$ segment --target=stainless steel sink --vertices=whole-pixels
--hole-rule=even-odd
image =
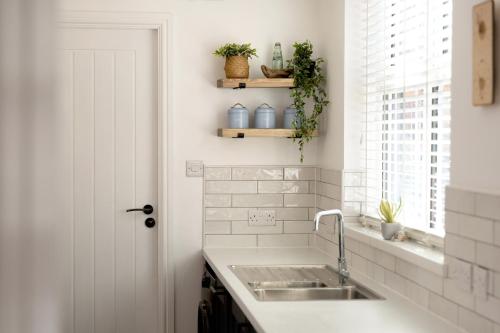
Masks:
[[[368,293],[365,291],[361,291],[358,287],[348,286],[346,287],[314,289],[316,288],[304,288],[282,289],[253,289],[254,293],[257,299],[263,301],[292,301],[315,300],[342,300],[373,299],[381,299],[372,293]]]
[[[292,265],[280,266],[229,266],[235,274],[253,294],[257,300],[264,301],[296,301],[319,300],[379,300],[384,298],[351,279],[348,280],[346,284],[340,286],[338,273],[331,267],[327,265]]]
[[[320,281],[263,281],[259,282],[253,281],[248,283],[249,286],[254,289],[268,289],[299,288],[323,288],[328,286]]]

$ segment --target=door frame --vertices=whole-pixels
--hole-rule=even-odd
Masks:
[[[137,29],[150,29],[157,33],[157,65],[158,69],[157,86],[158,146],[158,225],[158,290],[160,294],[158,307],[159,311],[159,327],[162,333],[174,333],[174,261],[172,247],[172,214],[169,203],[171,187],[169,183],[172,152],[170,148],[171,122],[172,116],[170,112],[172,103],[171,83],[172,79],[172,15],[168,13],[118,12],[77,11],[62,11],[58,19],[58,26],[62,28],[80,28]]]

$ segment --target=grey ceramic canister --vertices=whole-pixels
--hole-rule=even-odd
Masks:
[[[294,128],[293,127],[293,122],[296,121],[296,127],[300,127],[301,126],[300,122],[297,118],[297,109],[295,109],[292,105],[287,107],[284,111],[283,116],[283,128],[290,129]]]
[[[268,129],[275,128],[276,126],[276,114],[275,109],[270,106],[266,103],[264,103],[258,107],[255,111],[255,128]]]
[[[243,104],[237,103],[231,107],[228,111],[228,122],[229,128],[249,128],[249,110],[242,105]]]

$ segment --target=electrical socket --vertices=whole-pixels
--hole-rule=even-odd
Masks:
[[[249,217],[248,222],[250,226],[273,226],[276,224],[275,217],[275,210],[271,209],[250,209],[249,212]]]

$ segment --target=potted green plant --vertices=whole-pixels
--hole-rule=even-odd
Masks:
[[[244,44],[229,43],[222,46],[215,50],[214,55],[226,58],[224,70],[226,74],[226,78],[231,78],[244,79],[249,77],[249,64],[248,59],[253,56],[257,57],[256,49],[252,48],[250,43]]]
[[[294,89],[292,89],[290,94],[293,101],[294,108],[297,110],[296,119],[291,123],[295,130],[294,141],[298,143],[300,154],[300,160],[302,164],[304,158],[303,151],[305,143],[310,141],[314,132],[319,127],[319,117],[325,109],[329,102],[325,91],[323,87],[324,80],[324,76],[320,65],[324,62],[322,58],[313,59],[313,46],[308,40],[304,42],[298,42],[294,43],[294,53],[292,59],[288,61],[288,66],[293,73],[294,83]],[[308,101],[312,101],[312,110],[307,113],[306,106]]]
[[[401,225],[396,220],[400,212],[402,207],[402,202],[400,198],[399,204],[389,202],[385,199],[382,199],[380,203],[378,212],[382,221],[381,226],[381,232],[384,239],[388,240],[392,239],[393,235],[401,230]]]

